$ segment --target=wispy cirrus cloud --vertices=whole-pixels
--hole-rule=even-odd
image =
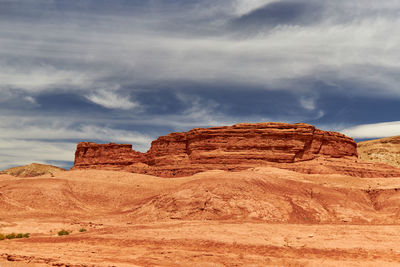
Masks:
[[[60,1],[56,0],[20,1],[2,1],[0,12],[0,131],[0,150],[9,155],[14,161],[18,158],[43,160],[52,159],[71,161],[71,152],[61,154],[61,150],[73,150],[73,142],[92,139],[101,141],[132,142],[145,151],[148,140],[171,131],[233,123],[272,120],[292,122],[302,121],[324,126],[325,129],[344,129],[349,135],[364,136],[373,128],[354,126],[396,120],[400,98],[399,82],[400,56],[398,49],[400,42],[400,2],[392,0],[382,2],[370,1],[265,0],[139,1]],[[379,135],[396,133],[396,125],[380,126]],[[38,158],[31,156],[39,152],[41,146],[49,151]],[[3,158],[0,168],[12,162]],[[11,147],[23,154],[13,154]]]
[[[94,141],[102,143],[115,142],[133,144],[136,150],[145,151],[148,149],[152,138],[141,133],[132,130],[130,131],[92,124],[75,125],[73,118],[62,122],[58,117],[48,118],[38,118],[25,116],[22,120],[18,117],[2,116],[0,120],[0,164],[1,168],[5,168],[15,166],[19,164],[27,164],[32,162],[45,163],[50,163],[57,162],[61,167],[69,168],[74,159],[74,150],[78,141]]]
[[[98,89],[85,96],[87,99],[94,103],[109,109],[119,109],[128,110],[139,107],[138,103],[134,102],[128,98],[118,94],[115,90],[105,89]]]
[[[365,139],[376,138],[380,138],[394,136],[400,136],[400,121],[394,121],[392,122],[377,123],[371,124],[367,124],[359,125],[344,129],[344,130],[340,131],[345,134],[354,138]]]
[[[73,90],[77,88],[89,90],[108,80],[119,80],[121,85],[183,81],[211,83],[231,83],[254,84],[268,88],[280,88],[296,90],[295,82],[291,84],[291,80],[307,77],[314,80],[320,79],[329,82],[338,82],[345,80],[375,82],[383,92],[397,93],[394,88],[398,81],[396,75],[389,71],[400,67],[396,48],[400,40],[395,31],[400,23],[400,19],[378,15],[384,12],[380,9],[368,16],[367,7],[362,8],[364,15],[353,21],[338,22],[329,20],[329,11],[333,8],[327,4],[320,9],[328,13],[324,22],[319,23],[313,20],[311,24],[303,27],[301,24],[285,22],[284,13],[293,10],[300,11],[292,5],[313,6],[322,5],[320,1],[280,1],[269,3],[250,12],[266,11],[272,12],[276,18],[271,31],[244,38],[233,35],[222,26],[218,26],[219,36],[211,35],[207,37],[202,34],[197,37],[185,32],[176,33],[176,29],[160,28],[165,22],[163,13],[145,17],[140,16],[133,18],[121,16],[101,14],[86,18],[80,15],[74,15],[75,23],[79,22],[90,27],[79,27],[75,25],[40,22],[32,30],[23,23],[15,25],[5,23],[2,30],[11,29],[19,34],[9,33],[1,38],[6,44],[0,54],[9,61],[14,57],[25,59],[10,71],[10,64],[3,68],[7,71],[0,78],[6,86],[18,88],[29,91],[53,88]],[[264,22],[262,18],[272,16],[260,16],[261,21],[241,22],[249,27],[258,28],[269,23]],[[221,7],[227,23],[235,16]],[[341,10],[348,6],[343,1],[335,8]],[[196,9],[201,9],[202,4],[198,4]],[[250,14],[237,17],[243,18]],[[175,7],[174,12],[180,11]]]

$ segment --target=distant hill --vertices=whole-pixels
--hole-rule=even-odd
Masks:
[[[0,174],[6,174],[18,177],[33,177],[40,176],[45,174],[49,174],[54,175],[54,174],[59,172],[66,171],[65,169],[50,165],[41,164],[35,163],[33,163],[28,165],[15,167],[0,171]]]
[[[379,162],[387,164],[400,168],[400,136],[394,136],[396,137],[391,137],[373,140],[365,141],[358,143],[358,149],[359,159],[368,161]]]

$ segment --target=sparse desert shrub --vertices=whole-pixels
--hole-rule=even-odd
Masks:
[[[78,231],[81,232],[86,232],[88,230],[84,228],[82,228]]]
[[[18,233],[17,235],[16,233],[16,238],[23,238],[23,234],[22,233]]]
[[[16,238],[16,234],[15,233],[12,233],[7,235],[6,236],[7,239],[12,239]]]
[[[28,238],[30,237],[30,233],[22,233],[14,234],[16,233],[6,234],[8,235],[2,234],[0,232],[0,240],[8,239],[23,238]]]
[[[69,235],[69,232],[63,229],[64,230],[62,230],[58,232],[58,236],[67,235]]]

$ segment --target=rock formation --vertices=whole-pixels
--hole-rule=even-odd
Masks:
[[[184,133],[174,133],[160,137],[153,142],[148,152],[142,153],[133,150],[131,145],[121,144],[97,144],[85,142],[78,144],[75,156],[75,161],[73,169],[99,169],[122,170],[139,173],[150,174],[165,177],[173,177],[184,176],[207,170],[218,169],[232,171],[237,171],[259,166],[271,166],[308,173],[339,173],[362,177],[375,177],[400,176],[400,170],[388,173],[386,165],[357,164],[357,146],[354,140],[340,133],[323,131],[304,123],[293,124],[281,123],[260,123],[252,124],[244,123],[231,126],[206,128],[196,128]]]
[[[400,168],[400,135],[395,137],[390,137],[381,139],[366,141],[358,143],[359,158],[362,160],[384,163]]]
[[[6,174],[18,177],[34,177],[43,175],[48,174],[53,175],[58,172],[64,171],[66,170],[55,166],[43,164],[33,163],[32,164],[10,168],[0,172],[0,174]]]

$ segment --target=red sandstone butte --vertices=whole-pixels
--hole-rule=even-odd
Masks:
[[[98,144],[87,142],[82,142],[77,145],[73,169],[98,169],[121,170],[132,172],[155,175],[163,177],[176,177],[190,175],[198,172],[215,169],[237,171],[260,166],[271,166],[306,173],[336,173],[362,177],[391,177],[400,176],[400,169],[381,164],[376,164],[361,162],[357,159],[357,145],[354,140],[340,133],[323,131],[304,123],[293,124],[269,122],[270,123],[244,123],[231,126],[204,128],[197,128],[181,133],[173,133],[163,136],[152,142],[151,147],[145,154],[132,150],[132,145],[124,144]]]

